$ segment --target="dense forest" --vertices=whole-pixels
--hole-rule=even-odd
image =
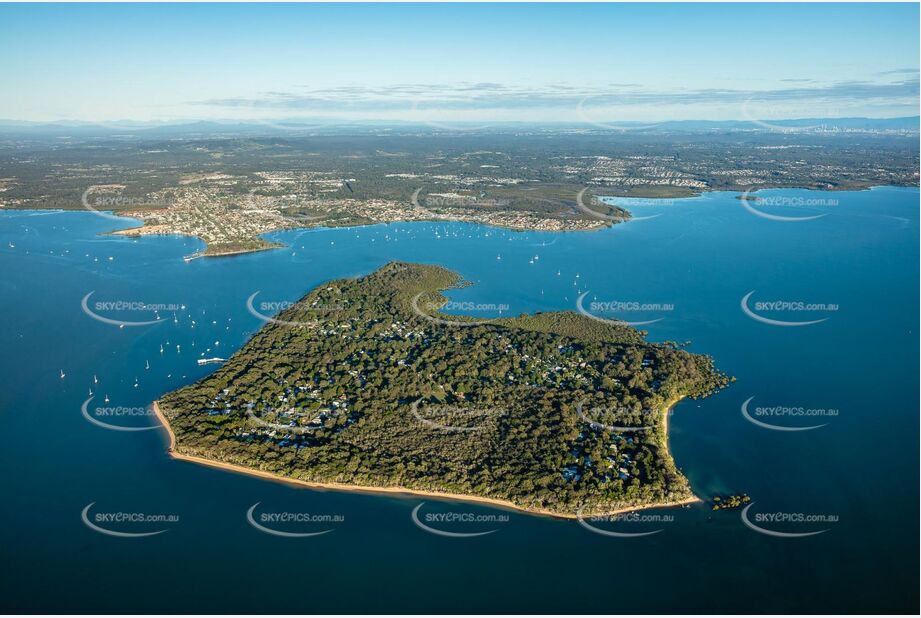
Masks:
[[[470,319],[427,311],[447,301],[440,291],[462,283],[456,274],[436,266],[392,262],[369,276],[324,284],[278,315],[212,376],[162,397],[159,405],[175,431],[177,452],[244,466],[300,480],[459,493],[509,501],[520,507],[562,513],[601,513],[620,508],[681,500],[691,496],[688,484],[667,453],[663,422],[667,407],[682,397],[703,397],[727,384],[728,378],[715,369],[709,357],[689,353],[672,344],[648,344],[639,331],[624,325],[601,323],[569,311],[464,323]]]

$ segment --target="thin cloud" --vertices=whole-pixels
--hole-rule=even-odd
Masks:
[[[919,75],[919,68],[902,68],[898,69],[888,70],[876,74],[882,76],[887,75],[910,74]]]
[[[822,101],[845,105],[882,101],[904,104],[916,103],[919,93],[919,77],[912,77],[887,83],[854,80],[821,85],[807,85],[811,80],[789,79],[790,87],[764,90],[711,88],[668,91],[647,90],[632,84],[581,89],[570,85],[552,85],[536,88],[490,83],[450,84],[401,84],[379,87],[348,86],[287,92],[273,91],[250,97],[237,97],[202,100],[192,103],[215,107],[315,111],[327,110],[332,107],[373,111],[406,109],[447,110],[562,108],[580,105],[593,107],[627,105],[720,104],[736,104],[747,101],[766,102],[783,102]]]

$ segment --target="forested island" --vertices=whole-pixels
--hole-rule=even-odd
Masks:
[[[439,292],[463,283],[457,275],[441,267],[393,262],[365,277],[325,283],[279,314],[211,376],[162,397],[157,406],[172,435],[171,453],[178,457],[321,486],[462,496],[539,513],[568,517],[695,501],[687,481],[676,467],[667,449],[667,416],[670,406],[684,397],[701,398],[726,385],[730,379],[715,369],[711,357],[689,353],[672,344],[649,343],[633,327],[596,321],[572,312],[556,312],[481,321],[437,312],[448,299]]]

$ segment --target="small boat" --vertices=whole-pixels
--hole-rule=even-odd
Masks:
[[[216,363],[220,363],[225,362],[226,359],[221,358],[217,357],[210,358],[203,358],[197,360],[197,364],[201,366],[204,365]]]

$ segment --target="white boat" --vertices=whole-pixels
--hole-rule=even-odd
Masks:
[[[198,365],[204,365],[216,363],[221,363],[227,360],[222,358],[216,357],[212,357],[210,358],[206,358],[198,359],[197,362]]]

